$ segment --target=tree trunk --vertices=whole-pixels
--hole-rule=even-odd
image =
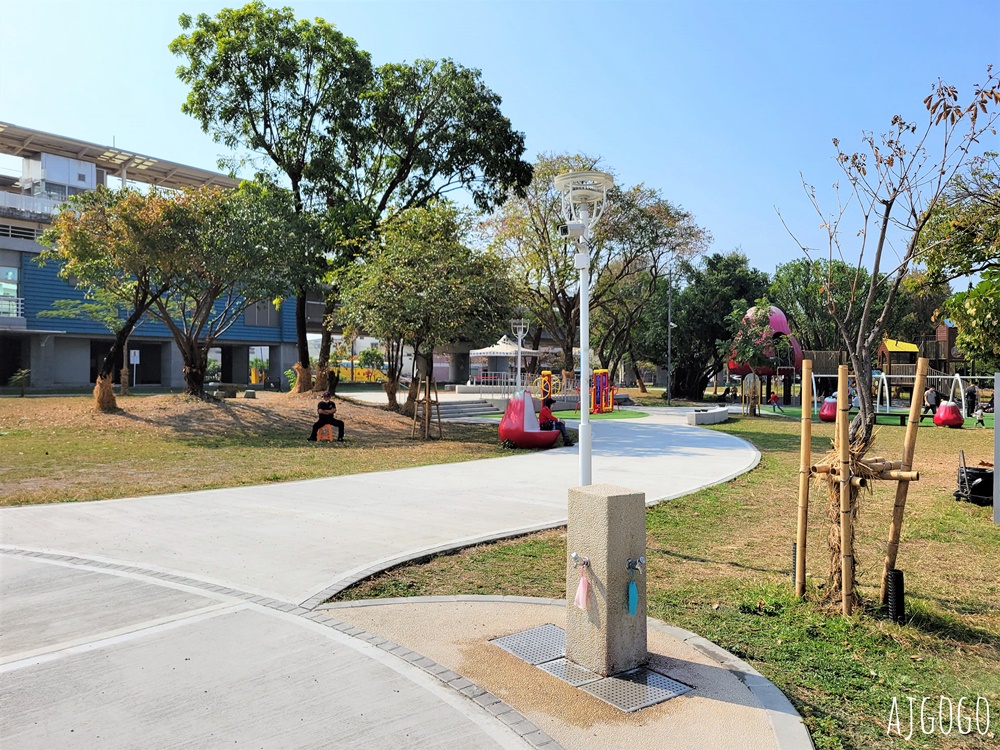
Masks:
[[[204,383],[207,366],[207,351],[198,346],[188,355],[184,355],[185,363],[182,369],[186,385],[185,392],[190,395],[200,398],[204,398]]]
[[[331,396],[336,395],[337,386],[338,386],[341,379],[340,377],[339,368],[336,370],[327,370],[328,377],[327,382],[327,387],[323,390],[330,392]]]
[[[129,368],[128,363],[125,363],[120,372],[120,393],[123,397],[129,395]]]
[[[317,360],[317,373],[316,382],[313,387],[313,391],[321,393],[329,389],[332,393],[336,386],[330,388],[328,384],[330,377],[329,369],[332,334],[330,327],[332,323],[332,314],[334,310],[334,302],[328,297],[325,305],[320,347]],[[337,371],[339,382],[339,361]]]
[[[640,393],[644,394],[649,393],[644,382],[639,366],[633,361],[632,365],[634,374],[636,379],[636,383]]]
[[[293,368],[298,373],[295,385],[291,390],[295,393],[309,392],[312,388],[312,376],[309,359],[309,354],[306,324],[306,306],[307,299],[305,291],[300,289],[296,301],[295,313],[298,356],[299,360]]]
[[[414,359],[414,365],[415,371],[411,381],[406,400],[401,410],[404,415],[412,418],[416,412],[417,404],[417,397],[419,389],[420,381],[425,378],[433,372],[433,350],[425,353],[421,353],[415,350]]]
[[[399,386],[398,380],[391,377],[383,383],[383,388],[387,395],[388,401],[387,408],[391,411],[398,412],[400,409],[397,399],[398,386]]]
[[[95,402],[95,408],[99,411],[114,411],[118,409],[113,389],[113,381],[112,377],[119,353],[122,353],[124,377],[122,395],[127,395],[127,359],[124,355],[127,347],[128,338],[150,305],[137,304],[130,316],[125,320],[122,326],[116,333],[112,344],[102,363],[94,390]],[[102,378],[107,382],[102,384]]]

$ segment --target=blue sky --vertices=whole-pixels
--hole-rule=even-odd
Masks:
[[[775,207],[808,244],[821,244],[819,222],[803,192],[800,174],[817,187],[823,205],[833,208],[832,183],[838,179],[831,139],[839,136],[845,149],[857,147],[863,130],[884,131],[894,113],[913,119],[922,116],[922,100],[939,76],[964,91],[983,79],[988,63],[1000,64],[1000,1],[956,0],[947,3],[918,0],[655,1],[469,0],[329,0],[313,2],[289,0],[299,16],[324,18],[355,39],[378,63],[444,57],[482,70],[485,83],[503,97],[503,111],[526,136],[529,159],[539,152],[583,152],[600,156],[625,184],[647,183],[690,212],[715,236],[715,252],[741,247],[756,267],[771,273],[776,265],[802,256],[776,216]],[[88,0],[84,2],[0,0],[0,120],[129,150],[211,169],[224,151],[179,110],[187,92],[174,73],[178,63],[166,46],[179,32],[176,17],[240,4],[202,0]]]

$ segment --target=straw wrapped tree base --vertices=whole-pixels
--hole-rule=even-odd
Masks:
[[[112,412],[117,410],[117,405],[116,398],[114,393],[112,379],[110,375],[103,375],[98,377],[93,393],[95,401],[95,410],[102,412]]]
[[[311,391],[312,387],[312,379],[311,368],[304,366],[297,361],[292,368],[296,374],[296,380],[295,384],[291,389],[291,393],[305,393]]]

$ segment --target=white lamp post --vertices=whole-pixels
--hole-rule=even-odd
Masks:
[[[589,241],[592,229],[603,213],[607,192],[613,185],[613,177],[606,173],[594,171],[580,171],[558,175],[554,181],[554,188],[561,196],[561,214],[567,223],[559,227],[560,235],[566,238],[576,240],[578,247],[573,266],[579,271],[580,299],[580,324],[581,378],[580,382],[581,416],[579,435],[580,457],[580,485],[584,486],[592,484],[592,447],[590,417],[591,386],[590,381],[589,342],[589,293],[590,273]]]
[[[521,353],[523,340],[526,336],[528,331],[528,322],[524,319],[522,310],[518,310],[518,317],[511,320],[511,331],[517,340],[517,353],[516,380],[515,391],[520,390],[521,384],[522,354]]]

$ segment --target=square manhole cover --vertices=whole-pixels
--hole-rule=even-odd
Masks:
[[[693,688],[646,668],[639,668],[583,685],[581,689],[610,704],[626,712],[631,712],[657,704],[678,696]]]
[[[553,624],[547,624],[525,631],[493,639],[491,642],[532,665],[536,665],[565,656],[565,631]]]
[[[564,658],[554,660],[537,665],[537,667],[576,687],[602,679],[601,675],[573,663]]]

